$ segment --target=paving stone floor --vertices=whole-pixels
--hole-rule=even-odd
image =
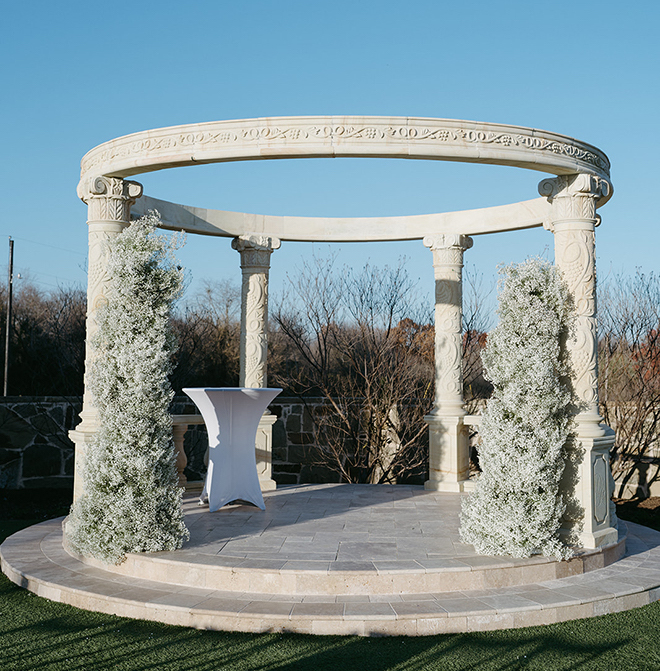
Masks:
[[[458,534],[459,497],[454,494],[427,492],[422,487],[378,485],[301,485],[282,488],[266,494],[266,511],[247,505],[231,505],[210,514],[207,507],[193,506],[190,500],[186,507],[186,521],[191,533],[191,538],[185,549],[204,554],[251,559],[268,559],[281,568],[293,568],[301,566],[300,562],[319,562],[337,568],[350,563],[382,568],[395,563],[397,567],[444,566],[460,566],[457,556],[476,559],[472,546],[461,543]]]

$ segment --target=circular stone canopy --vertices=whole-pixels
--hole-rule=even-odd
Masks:
[[[455,161],[520,167],[557,175],[585,173],[609,180],[610,163],[606,155],[594,146],[563,135],[524,127],[459,120],[403,117],[362,117],[321,116],[231,120],[176,126],[145,131],[121,137],[99,145],[87,153],[81,161],[81,180],[78,190],[81,197],[91,181],[101,176],[123,178],[168,168],[233,161],[302,158],[361,157]],[[170,203],[145,196],[132,208],[137,215],[148,209],[158,209],[163,219],[163,227],[226,237],[255,233],[274,236],[284,240],[320,240],[333,241],[414,239],[441,232],[476,234],[538,226],[546,222],[546,198],[479,210],[407,217],[341,218],[280,217],[201,209]],[[599,204],[605,204],[612,190]]]

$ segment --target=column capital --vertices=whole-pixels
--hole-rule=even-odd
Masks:
[[[243,269],[250,268],[268,268],[270,264],[270,256],[274,250],[281,246],[281,241],[277,238],[259,234],[246,234],[233,239],[231,244],[232,248],[238,251],[241,255],[241,266]]]
[[[126,224],[130,224],[130,208],[143,193],[143,186],[138,182],[112,177],[101,176],[79,183],[77,191],[78,195],[89,207],[88,221],[111,221]]]
[[[539,195],[546,197],[552,205],[551,226],[562,221],[589,221],[596,227],[600,222],[600,218],[596,213],[596,209],[609,200],[612,194],[613,188],[609,181],[601,177],[589,174],[581,173],[582,174],[563,175],[542,180],[538,186]]]
[[[444,234],[430,235],[423,237],[423,245],[434,251],[441,249],[447,249],[456,248],[461,250],[461,252],[465,251],[473,246],[473,241],[471,237],[461,234],[446,233]]]

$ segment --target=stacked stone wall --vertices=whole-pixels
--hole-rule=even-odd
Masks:
[[[280,485],[310,483],[321,483],[340,482],[339,473],[321,465],[318,454],[318,446],[315,441],[315,430],[313,416],[317,409],[326,404],[322,398],[308,398],[304,405],[298,398],[277,398],[271,405],[269,410],[279,418],[273,426],[272,478]]]
[[[46,488],[69,488],[73,486],[74,446],[67,434],[80,420],[81,399],[68,397],[5,397],[0,402],[0,489]]]
[[[40,488],[68,488],[73,486],[74,447],[67,433],[80,422],[81,399],[52,397],[7,397],[0,400],[0,489]],[[281,398],[271,405],[271,411],[279,418],[273,427],[273,477],[279,485],[314,482],[336,482],[340,479],[336,473],[315,463],[314,428],[310,411],[297,399]],[[189,462],[185,472],[189,482],[201,481],[206,471],[205,454],[209,445],[204,425],[190,425],[185,435],[184,447]],[[176,397],[171,407],[173,414],[199,414],[196,406],[186,397]],[[322,399],[311,399],[307,402],[310,407],[322,404]]]

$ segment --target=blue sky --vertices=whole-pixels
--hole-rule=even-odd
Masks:
[[[129,3],[25,2],[4,5],[0,49],[3,97],[0,114],[4,131],[1,152],[0,274],[6,276],[7,235],[16,238],[15,269],[45,289],[86,283],[86,208],[76,196],[80,159],[87,150],[108,139],[150,128],[220,119],[291,115],[342,114],[459,118],[536,127],[575,137],[605,150],[612,163],[614,198],[602,209],[596,244],[600,275],[657,270],[660,237],[655,197],[660,180],[657,114],[660,95],[660,5],[657,1],[603,2],[412,2],[216,1],[197,2],[139,1]],[[404,215],[482,207],[535,198],[542,174],[512,168],[431,162],[364,159],[313,160],[230,163],[178,169],[139,177],[149,195],[196,206],[261,213],[324,216]],[[470,271],[491,278],[497,265],[540,254],[552,257],[552,234],[540,230],[477,237],[465,260]],[[425,293],[432,289],[431,253],[418,242],[333,246],[340,265],[395,264],[402,255]],[[191,293],[206,279],[239,279],[239,257],[226,240],[190,236],[180,258],[191,274]],[[277,293],[305,255],[329,252],[328,244],[285,243],[272,257],[272,292]]]

